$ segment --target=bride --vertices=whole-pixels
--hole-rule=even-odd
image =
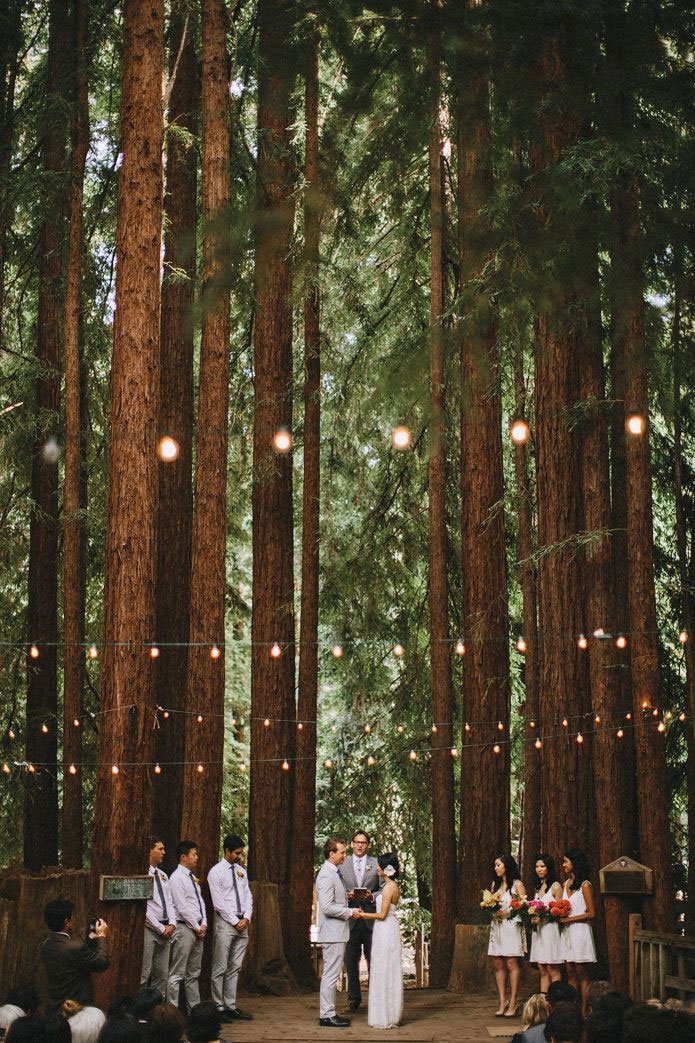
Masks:
[[[379,1029],[395,1027],[400,1024],[403,1010],[403,985],[400,930],[395,910],[401,894],[396,881],[399,875],[399,864],[397,856],[392,852],[379,856],[377,872],[383,883],[376,897],[376,913],[361,912],[361,918],[375,920],[372,940],[368,1000],[368,1026]]]

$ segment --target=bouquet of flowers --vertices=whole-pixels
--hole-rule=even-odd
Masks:
[[[513,896],[511,899],[508,917],[510,919],[518,918],[521,926],[529,920],[529,905],[527,900]]]
[[[545,903],[537,899],[530,899],[527,904],[529,919],[533,930],[536,931],[545,923],[549,921],[550,917],[550,913]]]
[[[571,912],[571,907],[570,902],[564,899],[555,901],[551,901],[548,907],[550,915],[555,921],[559,923],[560,931],[566,926],[559,921],[569,916]]]
[[[498,895],[494,894],[489,889],[484,889],[482,893],[482,899],[480,903],[480,907],[488,916],[491,921],[495,918],[500,908],[500,900]]]

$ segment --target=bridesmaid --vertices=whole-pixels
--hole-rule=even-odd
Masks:
[[[491,892],[499,898],[500,908],[491,921],[488,954],[492,957],[494,973],[499,997],[499,1006],[494,1016],[515,1017],[517,1012],[520,971],[519,958],[525,954],[526,948],[525,932],[517,919],[509,919],[512,898],[526,899],[526,891],[519,877],[518,865],[511,854],[506,853],[498,856],[494,863],[495,878],[490,887]],[[509,1000],[505,999],[507,979],[509,979]]]
[[[538,964],[540,975],[540,993],[547,993],[550,982],[561,980],[561,968],[564,958],[558,922],[546,922],[533,930],[530,954],[530,962]],[[554,859],[547,854],[539,853],[535,863],[535,899],[542,902],[547,907],[550,901],[562,899],[562,888],[557,879]]]
[[[565,878],[563,897],[570,903],[571,909],[569,916],[560,921],[563,925],[562,939],[568,983],[575,987],[581,996],[583,1016],[587,1015],[587,997],[589,981],[588,972],[588,965],[596,962],[596,954],[591,923],[595,915],[595,905],[592,885],[589,880],[589,867],[586,857],[580,849],[570,849],[565,854],[562,861],[562,868]]]

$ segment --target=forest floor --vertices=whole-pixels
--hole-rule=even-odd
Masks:
[[[496,995],[491,994],[463,994],[444,990],[406,989],[403,1023],[399,1028],[385,1031],[373,1030],[367,1026],[366,996],[359,1011],[352,1015],[352,1025],[345,1029],[333,1029],[319,1026],[319,993],[286,997],[239,996],[240,1007],[254,1015],[254,1020],[223,1026],[222,1038],[240,1043],[275,1043],[281,1041],[304,1043],[339,1041],[407,1041],[411,1043],[448,1043],[482,1043],[492,1038],[508,1040],[521,1028],[521,1018],[495,1018]],[[345,1005],[339,992],[337,1010],[341,1014]]]

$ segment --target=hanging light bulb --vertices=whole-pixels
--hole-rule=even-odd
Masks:
[[[113,764],[111,768],[111,772],[114,776],[119,774],[119,769],[118,765],[114,764]]]
[[[458,757],[458,750],[456,747],[452,747],[450,751],[451,755],[454,759]]]
[[[657,727],[658,732],[663,733],[664,733],[666,729],[666,725],[663,721],[659,721],[659,723]]]
[[[617,648],[621,649],[625,649],[627,646],[627,639],[625,635],[621,634],[616,637],[615,643]]]
[[[196,721],[200,724],[203,723],[203,716],[202,714],[198,714],[196,717]]]
[[[29,654],[32,659],[35,659],[39,658],[40,654],[38,647],[34,644],[32,644],[29,650]]]
[[[150,658],[155,659],[160,656],[160,649],[156,645],[152,645],[149,650]]]
[[[269,653],[272,658],[278,658],[281,656],[282,652],[281,648],[278,642],[274,642],[271,647]]]
[[[501,752],[501,748],[499,744],[497,744],[497,743],[493,745],[493,751],[495,754],[499,754]]]
[[[646,428],[646,424],[645,417],[641,414],[636,412],[632,412],[626,416],[625,426],[627,433],[634,436],[638,436],[643,434]]]
[[[243,773],[244,772],[246,772],[246,766],[245,762],[242,761],[239,766],[239,770]]]
[[[71,763],[69,766],[68,770],[70,775],[76,775],[77,771],[77,769],[75,765]]]
[[[404,732],[404,726],[402,725],[398,725],[396,731],[397,729],[398,734],[403,734]]]
[[[686,720],[686,716],[685,712],[681,712],[678,718],[680,722],[684,722]]]
[[[527,651],[527,642],[523,636],[518,636],[516,643],[516,647],[517,651],[523,654]]]
[[[431,730],[433,734],[436,734],[438,730],[437,725],[433,723],[431,727]]]
[[[542,748],[542,742],[540,738],[536,738],[535,742],[534,743],[535,748],[539,750],[540,749]]]
[[[221,654],[220,648],[216,645],[213,645],[210,651],[210,658],[216,660],[220,658]]]
[[[394,448],[400,451],[406,450],[410,447],[412,438],[410,430],[404,425],[399,425],[392,430],[391,439]]]
[[[370,724],[366,724],[363,729],[365,733],[366,734],[370,734],[372,729]]]
[[[510,429],[510,436],[513,442],[517,445],[522,445],[529,441],[530,433],[530,429],[528,423],[523,418],[517,418],[512,423]]]
[[[202,763],[198,763],[196,769],[197,773],[202,774],[204,771],[204,767]]]
[[[332,646],[331,652],[334,658],[338,658],[342,657],[343,653],[343,649],[340,644],[336,644]]]
[[[164,710],[163,713],[163,717],[164,719],[168,719],[170,717],[170,713],[168,710]]]
[[[396,643],[393,648],[393,654],[397,657],[402,657],[404,654],[404,648],[401,643]]]
[[[605,637],[605,629],[602,627],[597,627],[593,632],[593,636],[597,639],[601,639]]]
[[[9,764],[5,761],[2,766],[2,771],[6,774],[10,774],[11,770]]]
[[[372,766],[374,766],[376,762],[374,756],[370,754],[367,758],[367,765],[371,767]]]
[[[568,727],[568,720],[565,716],[562,721],[562,726],[566,728]]]
[[[588,646],[588,640],[584,634],[580,634],[577,640],[577,644],[580,650],[586,650]]]
[[[80,726],[80,719],[76,717],[76,718],[73,719],[73,726],[77,728],[78,727]]]
[[[456,642],[455,649],[456,654],[461,656],[465,655],[466,651],[465,643],[460,639]]]
[[[416,751],[411,749],[410,753],[409,754],[409,759],[413,762],[417,761],[418,757]]]
[[[180,447],[178,443],[173,437],[166,435],[160,439],[157,445],[157,455],[162,462],[167,463],[173,462],[178,458],[180,451]]]
[[[576,737],[576,742],[581,745],[584,741],[584,738],[580,731]]]
[[[464,730],[467,734],[471,732],[471,726],[469,722],[465,722],[464,729]]]
[[[682,629],[678,636],[678,641],[682,644],[687,643],[688,639],[688,633],[686,629]]]
[[[621,728],[619,728],[616,733],[616,735],[618,739],[622,739],[624,736],[624,730]]]
[[[47,734],[49,730],[48,725],[44,721],[41,726],[41,730],[43,734]]]
[[[498,731],[503,732],[504,730],[504,725],[502,721],[498,721],[497,727]]]
[[[271,723],[270,720],[271,719],[265,718],[263,724],[265,728],[269,728]]]
[[[331,758],[327,758],[324,762],[324,767],[327,769],[331,769],[333,766],[333,762]]]
[[[304,727],[304,726],[303,722],[299,721],[298,723],[297,721],[297,730],[299,731],[303,731]]]
[[[282,769],[285,771],[289,771],[290,767],[288,760],[284,759],[282,765]]]
[[[99,654],[97,646],[95,644],[91,644],[89,648],[88,653],[89,658],[93,660],[97,659]]]
[[[7,735],[10,740],[14,740],[16,738],[16,734],[11,726],[8,730]]]
[[[292,436],[288,428],[284,426],[280,426],[275,432],[273,436],[273,443],[275,450],[279,453],[286,453],[292,448]]]
[[[160,775],[162,770],[160,765],[158,764],[160,763],[156,763],[154,767],[154,773]]]
[[[529,726],[531,729],[535,729],[537,725],[535,719],[529,722]]]

